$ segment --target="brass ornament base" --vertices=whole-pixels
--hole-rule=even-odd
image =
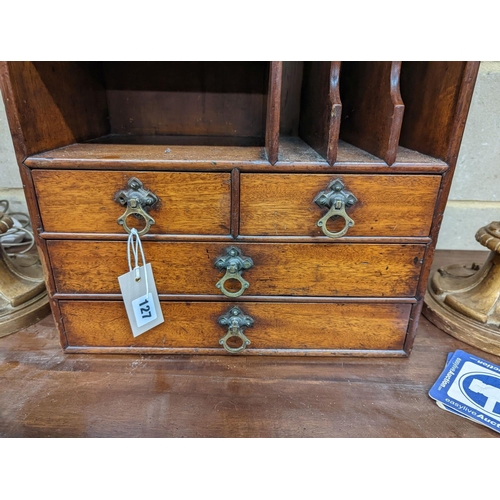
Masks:
[[[6,336],[35,323],[50,314],[49,300],[46,292],[42,268],[39,263],[32,263],[37,259],[37,255],[20,255],[14,259],[9,258],[0,245],[0,337]]]
[[[34,298],[18,307],[8,307],[2,300],[0,295],[0,338],[11,334],[36,323],[50,314],[50,307],[47,293],[43,292]]]
[[[428,285],[423,311],[424,316],[439,328],[454,337],[483,351],[500,356],[500,222],[493,222],[479,230],[476,234],[476,240],[491,251],[486,262],[481,266],[473,265],[451,265],[439,269],[432,275]]]

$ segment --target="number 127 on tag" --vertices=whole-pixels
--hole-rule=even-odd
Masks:
[[[156,319],[157,316],[154,303],[152,298],[152,294],[148,292],[148,294],[140,297],[132,301],[132,306],[136,322],[138,327],[140,327]]]

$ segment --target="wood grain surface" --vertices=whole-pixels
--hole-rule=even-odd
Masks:
[[[402,92],[406,93],[408,88],[416,91],[410,97],[413,101],[408,109],[410,110],[403,125],[401,143],[410,147],[418,147],[420,151],[429,152],[433,155],[445,159],[450,167],[444,174],[438,195],[430,235],[433,242],[427,247],[417,295],[420,301],[411,313],[410,326],[405,344],[405,351],[410,352],[416,335],[417,323],[415,314],[420,315],[423,304],[422,296],[424,296],[439,233],[452,181],[479,66],[478,62],[463,62],[463,72],[460,77],[456,76],[461,72],[460,63],[431,62],[429,66],[405,62],[406,68],[413,67],[413,75],[418,74],[428,84],[439,81],[439,88],[429,89],[415,87],[407,69],[405,79],[402,83]],[[428,137],[427,120],[435,126],[444,128],[435,129],[436,136]],[[423,100],[429,106],[435,108],[436,115],[429,116],[426,109],[421,109]],[[455,85],[450,85],[449,77],[452,73],[456,79]],[[410,122],[415,130],[415,136],[410,136]],[[448,105],[452,108],[442,108]]]
[[[410,297],[415,294],[421,268],[425,245],[321,244],[258,244],[246,243],[237,245],[244,255],[252,258],[254,266],[242,274],[251,285],[244,295],[282,296]],[[117,278],[128,271],[125,242],[65,241],[49,240],[47,244],[57,289],[60,293],[83,294],[99,294],[120,293]],[[144,242],[143,246],[147,261],[152,263],[158,294],[200,294],[221,295],[215,285],[225,275],[213,267],[217,257],[224,255],[227,244],[216,243]],[[233,290],[240,289],[239,283]]]
[[[206,61],[140,62],[107,62],[103,64],[107,98],[109,105],[111,132],[119,134],[201,136],[255,137],[261,139],[262,146],[265,129],[265,113],[269,66],[269,62],[240,62],[228,61],[210,62]]]
[[[342,108],[339,90],[340,62],[316,62],[304,62],[299,134],[301,138],[326,159],[329,164],[333,164],[336,160],[340,127]]]
[[[278,158],[280,122],[280,111],[282,80],[282,74],[283,66],[282,62],[276,61],[270,63],[268,91],[267,94],[267,105],[265,131],[265,144],[268,161],[274,166]]]
[[[58,328],[61,346],[66,347],[66,340],[59,307],[57,301],[51,299],[56,290],[54,278],[46,243],[40,235],[42,228],[42,224],[32,176],[29,168],[21,164],[20,167],[20,173],[24,188],[26,197],[26,203],[28,209],[34,237],[45,278],[45,283],[54,320]]]
[[[401,92],[405,105],[405,113],[401,133],[401,145],[441,159],[447,160],[461,86],[457,84],[461,79],[467,63],[459,61],[446,62],[442,61],[414,61],[403,63],[401,73]]]
[[[121,169],[184,170],[188,167],[192,170],[228,170],[235,167],[253,171],[312,171],[325,172],[341,166],[343,171],[354,170],[363,170],[369,172],[403,173],[409,170],[424,173],[432,171],[443,172],[448,166],[442,161],[405,148],[399,148],[396,161],[391,168],[382,160],[350,144],[340,140],[338,146],[337,161],[333,167],[328,164],[326,160],[300,138],[281,136],[278,162],[272,167],[268,161],[264,147],[208,146],[137,144],[84,143],[71,145],[27,158],[25,164],[31,168],[78,169]]]
[[[346,211],[356,224],[348,230],[347,236],[428,236],[441,179],[437,176],[330,175],[248,174],[242,173],[241,178],[241,211],[240,234],[245,235],[308,235],[313,236],[324,235],[316,223],[328,211],[317,206],[313,201],[316,195],[327,188],[328,184],[335,178],[339,178],[345,183],[345,188],[357,197],[358,202]]]
[[[251,343],[244,352],[249,354],[252,350],[273,349],[352,349],[369,350],[373,349],[402,350],[411,304],[358,304],[342,303],[316,304],[256,303],[246,302],[240,306],[242,311],[254,319],[254,325],[244,331]],[[216,320],[230,309],[231,304],[216,302],[161,302],[165,322],[146,333],[133,338],[122,301],[95,302],[97,301],[69,301],[60,301],[69,346],[122,347],[135,346],[139,347],[174,348],[198,349],[209,348],[214,350],[213,354],[225,354],[225,350],[219,345],[219,339],[226,334],[227,328],[218,324]]]
[[[50,232],[87,232],[124,234],[123,228],[117,224],[117,219],[125,212],[125,208],[114,200],[116,193],[126,188],[128,179],[135,176],[144,184],[145,188],[154,192],[161,202],[149,212],[156,222],[151,228],[150,233],[177,234],[230,234],[231,193],[230,174],[222,173],[154,172],[57,171],[35,170],[33,176],[44,229]],[[129,217],[127,222],[131,227],[134,221],[133,217]]]
[[[342,139],[382,159],[389,165],[393,164],[396,158],[404,110],[405,107],[401,98],[399,86],[401,63],[397,62],[343,62],[341,67],[340,90],[342,105],[342,121],[340,131],[340,135]]]
[[[28,169],[22,170],[26,191],[47,270],[55,319],[62,333],[61,344],[70,350],[89,349],[101,355],[64,357],[52,322],[0,339],[0,436],[188,435],[193,436],[425,436],[465,435],[484,436],[492,432],[439,410],[426,394],[444,365],[447,352],[463,345],[448,337],[442,340],[425,321],[415,337],[422,295],[449,188],[477,70],[477,63],[433,63],[403,67],[403,97],[411,109],[403,122],[402,148],[397,146],[402,110],[398,87],[399,65],[380,62],[359,88],[339,82],[345,109],[355,127],[342,126],[350,145],[340,140],[334,165],[298,137],[282,137],[276,164],[271,165],[264,148],[268,62],[258,63],[256,71],[246,71],[253,63],[197,63],[192,77],[186,78],[187,63],[173,63],[179,71],[134,70],[150,63],[5,63],[2,67],[2,87],[18,160],[33,168],[34,189]],[[123,231],[115,221],[125,210],[112,199],[134,174],[159,196],[162,204],[151,212],[156,221],[145,251],[160,263],[160,285],[174,292],[162,295],[166,323],[133,340],[121,303],[114,294],[96,290],[116,290],[116,277],[122,264]],[[344,241],[327,241],[312,230],[322,213],[311,201],[339,171],[348,188],[361,200],[350,213],[357,223]],[[208,292],[223,273],[214,273],[213,260],[229,243],[220,239],[237,236],[239,221],[251,243],[237,243],[256,263],[245,275],[258,295],[234,301]],[[236,302],[257,321],[246,333],[252,342],[247,356],[228,356],[217,342],[225,333],[216,318]],[[411,360],[322,359],[317,356],[405,356],[416,338]],[[287,121],[308,118],[294,108],[284,115]],[[199,356],[148,357],[152,353],[195,354]],[[258,171],[281,182],[263,183]],[[241,212],[238,216],[239,171],[241,171]],[[346,62],[340,78],[354,74]],[[312,238],[299,244],[287,238]],[[274,114],[272,133],[280,128]],[[366,118],[355,122],[360,109]],[[286,177],[300,178],[292,186]],[[65,241],[53,239],[59,230]],[[201,354],[225,354],[210,359]],[[130,357],[106,353],[129,352]],[[255,243],[260,234],[269,240]],[[160,234],[163,243],[151,241]]]
[[[282,88],[281,97],[280,120],[280,136],[298,136],[299,123],[301,108],[300,110],[301,93],[303,78],[303,74],[304,62],[300,61],[283,61],[282,66]]]
[[[9,99],[7,108],[11,128],[15,133],[15,145],[19,162],[28,156],[109,133],[109,125],[107,121],[108,111],[103,79],[98,63],[80,62],[29,62],[11,61],[4,64],[3,70],[5,85]]]
[[[113,126],[112,132],[117,134],[166,135],[186,135],[244,137],[260,138],[260,142],[263,143],[263,124],[265,120],[264,112],[266,100],[266,94],[229,94],[198,92],[129,91],[107,91],[108,99]]]
[[[497,364],[500,358],[477,350],[440,331],[424,318],[420,321],[413,351],[408,359],[273,357],[249,356],[158,356],[139,354],[117,355],[65,354],[61,349],[53,320],[50,316],[37,324],[0,340],[0,437],[203,437],[290,437],[329,438],[335,437],[396,438],[495,438],[499,435],[490,429],[440,409],[428,395],[428,391],[443,369],[448,352],[461,349]],[[436,266],[476,260],[467,252],[437,251]]]

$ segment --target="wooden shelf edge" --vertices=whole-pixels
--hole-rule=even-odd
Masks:
[[[391,357],[402,358],[408,356],[404,350],[368,350],[328,349],[248,349],[237,356],[246,356],[250,355],[257,356],[289,356],[322,357],[380,357],[384,358]],[[159,354],[167,355],[171,354],[182,355],[191,355],[195,354],[199,355],[236,356],[227,352],[222,348],[179,348],[131,347],[106,347],[74,346],[68,345],[63,351],[68,354],[78,353],[89,354],[131,354],[136,356],[140,354]]]
[[[236,299],[230,298],[220,295],[192,295],[158,294],[159,298],[161,302],[225,302],[233,303],[240,302],[258,302],[317,303],[356,303],[395,304],[416,304],[417,300],[412,297],[345,297],[293,296],[241,296]],[[73,294],[56,292],[50,297],[55,300],[108,301],[122,301],[122,294]]]
[[[144,146],[77,143],[26,158],[24,163],[27,167],[37,169],[124,169],[137,170],[141,169],[200,170],[218,171],[239,168],[245,171],[270,171],[274,169],[281,171],[297,169],[327,171],[338,169],[385,171],[389,173],[397,173],[401,171],[442,172],[449,168],[445,162],[399,146],[395,162],[390,166],[381,159],[343,141],[338,142],[336,161],[331,165],[306,143],[297,137],[280,137],[280,151],[274,166],[268,161],[263,147],[226,147],[186,146],[172,147],[170,153],[165,153],[165,147],[152,145]]]
[[[367,237],[363,236],[351,237],[345,237],[334,240],[325,236],[286,236],[240,235],[234,237],[230,235],[169,235],[147,234],[140,238],[145,241],[182,242],[198,242],[203,243],[216,242],[221,242],[236,243],[234,242],[257,243],[267,242],[276,243],[325,243],[333,245],[347,243],[372,244],[428,244],[432,240],[428,237],[394,237],[388,236],[384,237],[380,236]],[[128,234],[118,233],[69,233],[47,232],[39,232],[39,237],[44,240],[79,240],[102,241],[127,241]]]
[[[380,173],[397,175],[402,174],[442,174],[450,168],[445,164],[439,163],[435,164],[419,163],[395,163],[390,167],[383,162],[375,163],[338,162],[331,166],[326,163],[314,162],[289,162],[277,161],[272,167],[269,163],[251,162],[245,163],[237,161],[212,163],[203,161],[197,162],[149,163],[134,161],[101,161],[97,160],[85,161],[78,160],[64,161],[50,161],[28,158],[25,163],[28,168],[35,169],[66,170],[120,170],[139,171],[143,170],[158,171],[209,172],[228,172],[235,168],[239,169],[243,172],[296,173]]]

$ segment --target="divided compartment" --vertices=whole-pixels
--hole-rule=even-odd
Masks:
[[[340,101],[339,86],[340,62],[283,62],[281,98],[280,147],[280,161],[289,162],[327,162],[332,165],[336,159],[342,106]]]
[[[265,62],[104,62],[103,69],[110,120],[110,137],[102,139],[98,142],[110,142],[127,143],[132,140],[141,143],[158,143],[170,145],[209,145],[264,146],[269,69],[269,63]]]
[[[463,121],[456,118],[463,110],[459,109],[460,95],[466,85],[473,85],[476,77],[479,63],[455,61],[449,62],[441,61],[419,62],[403,62],[401,72],[401,90],[402,98],[405,104],[405,113],[401,132],[400,145],[419,152],[454,164],[458,153],[462,132],[457,133],[455,127],[461,127],[465,126],[466,109]]]
[[[350,144],[374,156],[383,160],[387,165],[407,163],[436,164],[445,162],[453,166],[456,161],[467,110],[460,109],[460,95],[474,82],[478,68],[478,62],[449,62],[435,61],[429,62],[341,62],[340,91],[342,107],[339,150],[347,152]],[[339,154],[337,161],[343,161]],[[348,161],[350,155],[344,155]]]
[[[404,110],[404,106],[399,89],[399,81],[401,66],[401,62],[369,62],[342,62],[340,81],[340,93],[342,104],[342,117],[340,129],[340,138],[344,141],[369,153],[383,160],[389,165],[393,164],[396,158]]]
[[[400,90],[401,62],[379,61],[362,62],[284,62],[282,72],[280,139],[279,162],[299,162],[338,164],[370,164],[382,166],[397,163],[439,164],[442,155],[430,155],[425,151],[434,150],[423,147],[416,141],[406,141],[407,148],[400,146],[400,135],[404,122],[405,105]],[[410,129],[412,121],[420,120],[424,128],[425,117],[418,116],[418,105],[415,105],[408,121]],[[460,80],[458,74],[449,77],[458,90]],[[454,108],[447,111],[454,117]]]
[[[280,63],[257,62],[9,62],[4,64],[3,71],[10,86],[8,90],[18,107],[17,114],[25,143],[26,156],[77,143],[91,142],[94,149],[100,144],[177,146],[212,146],[249,147],[248,159],[264,157],[264,145],[271,149],[268,156],[272,157],[273,130],[266,131],[267,120],[277,129],[279,122],[279,106],[274,106],[268,98],[270,91],[279,97]]]
[[[19,138],[18,156],[21,162],[27,157],[49,161],[65,161],[68,168],[86,161],[112,161],[206,162],[209,166],[215,162],[255,163],[363,164],[380,166],[396,164],[442,165],[455,163],[467,109],[462,109],[460,96],[473,85],[479,65],[474,62],[285,62],[1,62],[4,97],[17,108],[11,115],[20,121],[11,125],[13,136]]]

